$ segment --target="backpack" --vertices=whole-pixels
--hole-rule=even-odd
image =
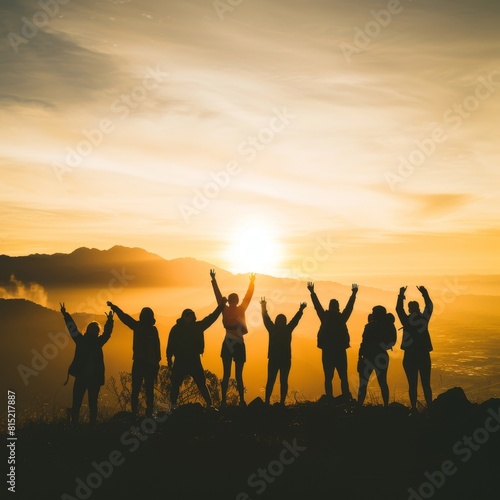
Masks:
[[[383,345],[386,350],[392,349],[392,347],[396,344],[397,338],[397,331],[394,324],[396,319],[392,313],[387,313],[385,319],[384,324],[385,322],[382,337],[382,341]]]

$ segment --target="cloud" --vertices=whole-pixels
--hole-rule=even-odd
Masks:
[[[22,53],[16,54],[12,51],[5,50],[1,57],[4,74],[0,88],[0,102],[5,106],[16,106],[23,104],[49,109],[92,101],[116,82],[120,74],[117,65],[117,61],[108,55],[83,47],[63,33],[40,32],[35,39],[22,48]]]
[[[446,215],[452,212],[454,212],[464,207],[472,201],[473,201],[474,197],[464,194],[444,193],[446,194],[430,194],[410,195],[409,198],[418,203],[418,215],[426,217],[439,216]]]
[[[469,207],[472,203],[481,201],[481,196],[470,193],[434,193],[412,192],[407,191],[399,193],[393,193],[391,197],[393,204],[392,209],[402,214],[403,218],[403,226],[406,220],[406,226],[411,222],[428,219],[428,221],[455,214],[464,216],[463,211],[470,212]],[[373,191],[379,193],[383,193],[383,187],[374,187]],[[449,226],[447,230],[453,230]]]
[[[48,297],[46,291],[40,284],[33,282],[25,284],[15,278],[14,274],[12,274],[9,283],[6,287],[0,287],[0,298],[7,299],[25,299],[39,304],[47,308],[47,301]]]

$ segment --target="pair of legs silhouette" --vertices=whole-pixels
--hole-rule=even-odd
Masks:
[[[347,370],[347,355],[345,349],[325,349],[322,350],[322,361],[325,378],[325,393],[328,399],[333,398],[333,385],[332,385],[335,369],[340,377],[342,395],[347,398],[351,398],[348,381]]]
[[[221,356],[223,364],[222,395],[222,405],[226,406],[227,393],[233,359],[235,364],[235,377],[237,384],[237,388],[241,405],[245,405],[244,394],[243,370],[246,359],[246,349],[243,341],[238,341],[226,338],[223,342],[221,352]]]
[[[74,425],[78,424],[79,419],[79,415],[85,392],[87,392],[90,418],[90,424],[94,425],[97,418],[97,404],[100,387],[99,381],[94,378],[83,377],[76,377],[74,382],[72,404],[72,414],[71,412],[72,422]]]
[[[172,371],[170,398],[172,405],[176,405],[180,387],[186,376],[190,375],[195,382],[208,408],[212,406],[212,400],[206,384],[206,379],[203,367],[199,355],[184,357],[176,357]]]
[[[387,375],[389,363],[389,356],[387,352],[381,352],[374,356],[369,356],[362,361],[362,365],[359,374],[358,404],[363,405],[366,395],[368,383],[370,376],[374,370],[381,390],[384,406],[388,406],[389,400],[389,390],[387,382]]]
[[[270,358],[268,362],[268,375],[265,394],[265,401],[268,405],[270,403],[270,399],[277,376],[278,372],[280,373],[280,403],[285,405],[285,402],[288,390],[288,378],[291,367],[291,359],[274,359]]]
[[[132,413],[137,416],[138,406],[138,402],[143,383],[144,383],[146,398],[146,416],[152,416],[154,403],[154,386],[156,381],[159,368],[159,363],[153,363],[134,361],[132,368],[132,388],[131,399]]]
[[[432,391],[430,383],[431,373],[431,360],[429,351],[421,353],[417,352],[413,352],[406,350],[404,356],[403,361],[403,365],[409,386],[409,395],[411,406],[411,411],[416,410],[418,378],[420,376],[424,397],[428,408],[432,405]]]

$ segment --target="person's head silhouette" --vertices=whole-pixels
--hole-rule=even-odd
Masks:
[[[385,307],[380,305],[378,305],[373,307],[372,311],[373,319],[377,321],[381,321],[381,320],[385,319],[387,312]]]
[[[152,309],[148,307],[144,307],[141,312],[139,318],[140,322],[144,324],[152,326],[155,325],[156,321],[153,310]]]
[[[193,310],[189,309],[185,309],[182,313],[181,317],[183,320],[185,324],[189,325],[193,324],[196,320],[196,316]]]
[[[415,313],[420,313],[420,307],[418,302],[416,301],[410,301],[408,304],[408,309],[410,313],[410,314]]]
[[[334,312],[338,312],[340,311],[338,299],[331,299],[329,303],[329,311]]]
[[[101,331],[101,327],[99,323],[95,321],[93,321],[88,324],[84,335],[90,337],[97,337]]]
[[[287,322],[286,316],[284,314],[280,314],[276,316],[275,324],[279,327],[283,327],[286,326]]]
[[[237,294],[235,293],[230,293],[228,297],[228,301],[229,305],[234,306],[236,306],[239,302],[239,298]]]

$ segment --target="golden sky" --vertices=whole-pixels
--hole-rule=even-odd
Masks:
[[[116,244],[141,247],[167,258],[190,256],[236,271],[334,278],[339,275],[426,274],[500,274],[500,207],[498,203],[500,144],[498,138],[500,107],[500,3],[495,0],[463,1],[213,0],[62,1],[1,3],[0,96],[1,254],[69,252],[80,246],[108,248]]]

